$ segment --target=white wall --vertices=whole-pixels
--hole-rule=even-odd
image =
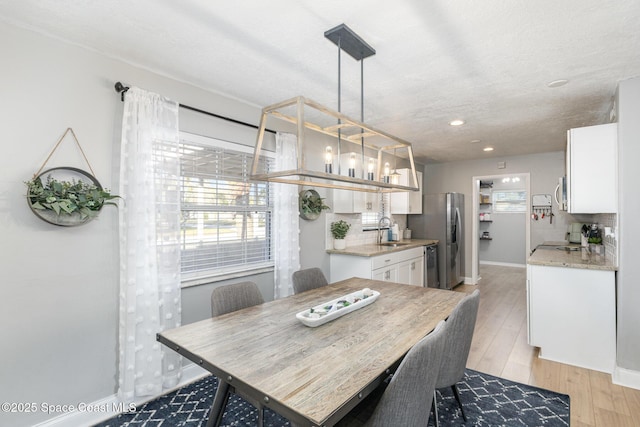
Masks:
[[[619,182],[619,229],[618,233],[619,251],[619,267],[617,278],[618,342],[617,363],[619,367],[637,372],[636,387],[640,388],[640,264],[638,260],[640,256],[640,229],[638,225],[638,214],[640,210],[640,200],[638,186],[640,179],[640,169],[637,164],[640,157],[640,78],[620,82],[618,91]]]
[[[493,240],[478,240],[478,255],[480,263],[484,262],[520,265],[524,266],[529,253],[526,249],[526,225],[527,217],[526,212],[495,212],[495,205],[481,205],[479,211],[485,211],[490,212],[490,218],[492,222],[486,223],[479,222],[479,232],[488,231]],[[503,183],[502,179],[506,176],[497,176],[493,178],[483,178],[482,182],[492,181],[494,187],[490,188],[480,189],[480,193],[490,195],[495,191],[504,190],[526,190],[526,176],[517,176],[521,181]],[[472,206],[469,206],[469,213],[472,213]],[[516,177],[512,175],[507,178]],[[473,243],[469,239],[469,244]]]
[[[487,224],[483,223],[480,224],[480,232],[489,231],[492,240],[483,241],[479,240],[478,253],[480,262],[499,263],[518,265],[525,266],[527,258],[529,254],[526,250],[526,213],[494,213],[490,215],[492,222]]]
[[[2,58],[0,110],[3,126],[2,154],[0,158],[0,222],[2,229],[0,268],[2,272],[0,314],[2,352],[0,356],[0,401],[60,404],[88,403],[111,395],[116,391],[118,303],[118,250],[117,209],[109,207],[104,209],[98,220],[80,227],[62,228],[45,223],[32,214],[25,200],[26,182],[36,172],[67,126],[74,129],[99,180],[107,188],[118,189],[114,173],[114,150],[119,143],[122,104],[113,87],[117,80],[160,93],[180,102],[248,122],[257,123],[260,111],[258,107],[246,104],[136,68],[92,52],[0,23],[0,54]],[[253,145],[256,134],[254,130],[181,110],[181,126],[183,130],[229,139]],[[209,297],[213,284],[183,290],[183,323],[210,316]],[[73,140],[65,140],[48,165],[85,167]],[[28,414],[1,414],[0,424],[19,427],[33,424],[57,415],[39,412]],[[273,275],[269,273],[253,277],[267,299],[273,299]],[[324,242],[324,231],[316,240]]]

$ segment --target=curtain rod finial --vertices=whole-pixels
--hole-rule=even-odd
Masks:
[[[121,100],[124,101],[124,95],[128,90],[130,88],[125,86],[120,82],[119,81],[114,84],[115,91],[121,94]]]

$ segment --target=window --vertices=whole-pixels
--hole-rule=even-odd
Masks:
[[[361,219],[363,230],[377,230],[379,223],[380,219],[385,216],[390,217],[390,197],[389,193],[379,193],[380,200],[378,212],[363,212],[361,215]],[[385,223],[385,229],[388,224]]]
[[[493,212],[526,212],[526,190],[493,190],[492,192]]]
[[[183,281],[243,272],[273,266],[271,234],[271,221],[273,210],[273,193],[270,184],[265,182],[249,182],[254,149],[242,145],[200,136],[181,133],[181,266]],[[261,157],[260,171],[273,169],[274,159],[272,153]]]

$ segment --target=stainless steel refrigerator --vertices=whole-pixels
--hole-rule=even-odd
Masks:
[[[429,239],[438,239],[439,281],[438,285],[427,283],[431,287],[438,287],[444,289],[451,289],[464,281],[465,270],[464,243],[464,195],[460,193],[443,193],[439,194],[428,194],[423,196],[423,215],[408,215],[408,228],[412,230],[412,238]]]

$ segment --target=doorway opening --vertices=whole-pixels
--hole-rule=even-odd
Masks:
[[[471,282],[476,285],[481,278],[481,264],[486,264],[510,266],[526,266],[526,259],[530,252],[530,215],[531,211],[530,190],[530,173],[512,173],[508,174],[481,176],[473,176],[472,181],[472,210],[471,223],[472,273]]]

